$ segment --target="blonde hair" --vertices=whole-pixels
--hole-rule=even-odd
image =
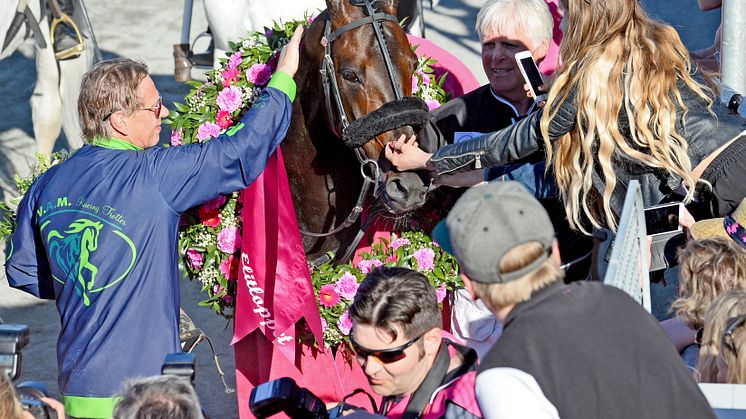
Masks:
[[[18,401],[14,387],[9,377],[0,371],[0,418],[6,419],[18,419],[22,418],[22,407]]]
[[[678,299],[672,303],[671,310],[694,330],[703,327],[705,313],[714,299],[726,292],[733,290],[746,289],[746,252],[736,243],[730,239],[715,238],[702,240],[691,240],[678,253],[680,268]]]
[[[78,111],[84,140],[89,143],[95,138],[109,136],[109,124],[108,119],[114,112],[121,111],[129,114],[135,111],[140,105],[140,100],[137,95],[137,90],[140,83],[148,74],[148,67],[143,63],[126,58],[117,58],[99,62],[89,69],[84,75],[81,82],[81,88],[78,100]]]
[[[687,141],[675,126],[681,123],[687,112],[678,83],[682,82],[712,108],[711,90],[693,79],[694,70],[688,53],[674,28],[651,19],[636,0],[561,0],[567,11],[569,24],[560,46],[560,55],[564,63],[550,91],[541,126],[547,152],[547,160],[552,162],[571,227],[588,233],[587,222],[598,228],[605,227],[615,230],[617,225],[616,215],[610,205],[610,198],[617,182],[611,157],[624,157],[628,162],[667,173],[693,186]],[[577,107],[577,122],[571,131],[552,143],[548,134],[550,121],[557,115],[561,104],[574,90]],[[600,166],[604,189],[600,192],[593,189],[593,175],[595,166]],[[694,188],[690,187],[685,200],[691,200]],[[629,122],[620,127],[620,115]],[[683,109],[683,115],[677,115],[677,108]]]
[[[722,337],[725,331],[727,320],[740,314],[746,314],[746,291],[740,290],[730,292],[721,296],[715,300],[705,314],[704,323],[704,329],[697,368],[700,374],[700,382],[711,383],[717,382],[718,372],[717,360],[720,353]],[[734,332],[734,342],[737,346],[739,353],[738,365],[735,364],[735,357],[724,354],[724,360],[728,367],[728,383],[746,383],[746,332],[743,326]]]
[[[564,274],[553,257],[550,257],[534,271],[516,280],[504,283],[496,284],[481,283],[477,281],[471,281],[476,295],[493,311],[497,309],[528,300],[533,292],[537,291],[554,282],[563,278]],[[517,246],[505,254],[500,262],[500,272],[513,272],[524,268],[538,258],[546,254],[546,250],[543,245],[537,242],[529,242]]]

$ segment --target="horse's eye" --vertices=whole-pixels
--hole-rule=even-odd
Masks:
[[[351,82],[358,82],[359,80],[357,76],[354,71],[347,69],[342,69],[341,74],[344,79]]]

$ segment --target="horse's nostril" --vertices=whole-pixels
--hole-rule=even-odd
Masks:
[[[386,191],[387,195],[391,198],[405,200],[408,194],[407,189],[402,182],[398,179],[394,179],[387,182],[386,187]]]

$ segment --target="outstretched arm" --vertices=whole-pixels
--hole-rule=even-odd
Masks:
[[[432,154],[420,150],[411,143],[400,138],[399,141],[390,143],[386,150],[386,157],[400,170],[426,169],[434,171],[438,176],[505,164],[528,156],[543,147],[540,124],[543,113],[547,109],[541,109],[518,122],[500,131],[442,147]],[[575,125],[577,110],[573,91],[561,105],[549,126],[549,141],[555,141],[571,130]]]

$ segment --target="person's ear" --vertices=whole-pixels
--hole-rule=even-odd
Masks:
[[[557,262],[558,266],[562,266],[562,262],[557,240],[555,238],[552,244],[552,251],[551,255],[555,260]]]
[[[423,336],[423,341],[425,353],[429,355],[433,355],[436,354],[440,347],[442,339],[442,332],[440,328],[433,328],[426,332]]]
[[[128,133],[128,129],[125,116],[120,112],[116,112],[110,116],[109,121],[111,127],[115,132],[126,136]]]
[[[550,45],[551,39],[544,39],[532,52],[531,50],[532,56],[537,64],[541,63],[545,58],[548,51]]]

